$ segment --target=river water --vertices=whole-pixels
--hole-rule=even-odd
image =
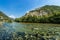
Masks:
[[[13,23],[3,23],[2,25],[0,25],[0,40],[12,40],[13,39],[13,40],[17,40],[18,39],[18,36],[20,37],[19,35],[24,36],[25,37],[26,34],[28,35],[28,34],[31,34],[30,37],[32,34],[42,34],[43,36],[42,37],[44,37],[45,40],[48,40],[48,37],[49,37],[49,40],[60,40],[60,24],[43,24],[43,23],[16,23],[16,22],[13,22]],[[20,40],[24,40],[23,36],[22,39],[20,38]],[[40,38],[40,40],[43,40]],[[36,39],[36,40],[39,40],[39,39]],[[15,36],[18,35],[17,37]],[[33,40],[35,40],[34,38]],[[14,38],[17,38],[17,39]],[[18,34],[19,34],[19,35]],[[51,37],[52,37],[52,38]],[[27,40],[27,39],[26,40]],[[31,39],[32,40],[32,39]]]

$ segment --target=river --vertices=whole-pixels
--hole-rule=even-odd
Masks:
[[[37,34],[37,36],[40,35],[42,37],[43,37],[44,40],[49,40],[47,39],[54,40],[55,39],[56,40],[60,40],[59,36],[60,38],[60,24],[49,24],[45,23],[47,24],[43,23],[45,24],[41,23],[18,23],[15,22],[11,23],[3,23],[0,27],[0,40],[14,40],[21,39],[19,40],[24,40],[25,37],[25,39],[26,40],[29,38],[26,38],[26,35],[29,35],[29,37],[31,40],[33,39],[31,38],[30,37]],[[36,37],[41,39],[37,39],[35,38],[32,40],[36,40],[34,39],[39,40],[43,40],[40,38],[41,37]],[[19,35],[20,35],[20,36],[19,37]],[[20,37],[22,38],[19,38]],[[50,38],[48,38],[48,37],[49,37]],[[15,38],[16,38],[16,39],[15,39]]]

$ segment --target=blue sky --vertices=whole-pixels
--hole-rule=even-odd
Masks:
[[[60,0],[0,0],[0,11],[2,11],[7,15],[14,18],[16,17],[20,17],[24,15],[26,12],[39,7],[46,5],[59,5],[60,7]]]

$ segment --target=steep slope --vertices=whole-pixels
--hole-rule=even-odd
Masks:
[[[59,12],[60,12],[60,6],[55,6],[53,5],[49,6],[51,5],[47,5],[45,6],[44,6],[40,8],[38,8],[34,10],[28,12],[28,14],[27,12],[25,16],[29,16],[27,15],[34,16],[40,16],[53,14]]]
[[[19,19],[19,22],[33,22],[46,23],[60,23],[60,6],[51,5],[47,5],[39,8],[35,8],[37,9],[30,11],[23,16],[24,17],[18,18],[15,20],[18,21]]]
[[[10,22],[11,20],[11,18],[10,18],[1,11],[0,12],[0,22]]]

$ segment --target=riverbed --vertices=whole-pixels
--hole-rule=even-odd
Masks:
[[[49,39],[54,40],[55,39],[56,40],[60,40],[60,24],[49,24],[45,23],[47,24],[43,23],[45,24],[41,23],[18,23],[15,22],[11,23],[3,23],[0,28],[0,40],[9,40],[7,39],[12,40],[12,39],[15,40],[19,39],[21,40],[25,40],[23,39],[28,40],[26,39],[33,40],[42,40],[41,38],[45,39],[44,40],[49,40],[47,39],[51,40]],[[21,37],[22,38],[20,38],[20,37]],[[17,39],[15,39],[15,38],[16,38]]]

